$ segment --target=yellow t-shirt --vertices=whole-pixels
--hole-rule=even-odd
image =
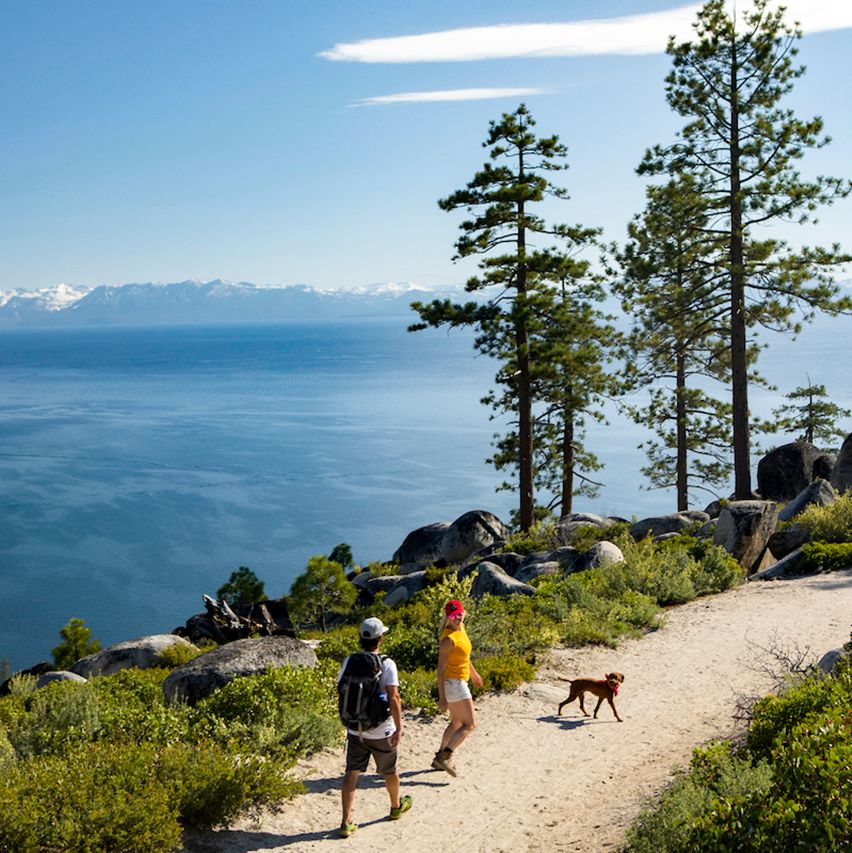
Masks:
[[[440,637],[441,642],[446,638],[451,638],[453,645],[449,655],[443,677],[467,681],[470,676],[470,657],[472,646],[463,625],[456,630],[448,627],[443,630]]]

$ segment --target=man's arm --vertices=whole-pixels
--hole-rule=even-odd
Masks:
[[[388,702],[392,717],[396,726],[396,730],[390,738],[392,747],[397,745],[403,733],[403,724],[401,702],[397,685],[387,685],[387,692]]]

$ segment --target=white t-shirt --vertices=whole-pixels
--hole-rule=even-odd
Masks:
[[[382,670],[380,678],[380,687],[385,693],[390,685],[398,688],[399,683],[397,666],[394,661],[387,657],[383,657],[381,662]],[[362,737],[372,739],[389,738],[396,730],[396,725],[391,714],[386,721],[370,729],[365,729],[360,733]],[[343,662],[337,675],[337,681],[339,682],[349,660],[349,655]],[[357,729],[349,729],[348,731],[357,736],[359,733]]]

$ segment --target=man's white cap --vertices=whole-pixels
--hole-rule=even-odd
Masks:
[[[360,628],[360,636],[365,639],[370,640],[374,640],[384,635],[389,629],[384,625],[381,620],[375,617],[370,617],[363,621]]]

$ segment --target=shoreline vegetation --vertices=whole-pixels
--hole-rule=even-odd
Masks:
[[[434,673],[437,627],[443,601],[459,597],[468,609],[470,631],[484,685],[477,693],[510,691],[533,679],[543,654],[552,648],[590,644],[616,647],[620,640],[655,630],[665,607],[720,592],[744,582],[745,570],[722,548],[684,534],[662,540],[634,540],[622,529],[586,528],[579,532],[586,542],[615,539],[624,553],[624,563],[606,563],[565,577],[545,575],[531,581],[534,595],[471,597],[472,576],[459,579],[453,566],[432,568],[427,585],[409,600],[390,608],[379,599],[368,605],[345,606],[330,614],[328,630],[303,633],[314,641],[319,664],[314,668],[281,668],[234,680],[194,705],[165,702],[161,685],[170,672],[203,650],[164,652],[159,668],[126,670],[82,683],[57,682],[36,690],[34,677],[16,677],[10,695],[0,698],[0,848],[19,851],[124,849],[158,851],[175,850],[184,831],[228,825],[242,812],[297,795],[304,789],[292,771],[299,759],[341,742],[342,728],[337,718],[334,675],[343,656],[357,647],[357,625],[365,615],[377,615],[390,627],[385,651],[398,661],[403,705],[428,717],[437,711]],[[705,804],[688,826],[710,838],[729,831],[744,813],[760,823],[764,815],[785,838],[822,838],[821,831],[843,835],[834,817],[837,803],[829,797],[821,806],[808,799],[808,813],[785,805],[797,792],[773,779],[772,760],[786,769],[796,757],[773,746],[777,737],[794,731],[801,751],[815,738],[829,754],[831,773],[847,772],[830,756],[849,747],[850,670],[844,663],[830,682],[823,678],[783,698],[755,705],[748,754],[715,745],[695,755],[692,782],[679,781],[662,802],[660,816],[644,815],[631,838],[656,838],[672,814],[692,810],[695,797]],[[852,496],[843,495],[827,506],[809,508],[803,516],[819,535],[852,542]],[[507,541],[506,547],[533,552],[552,544],[552,529],[545,526]],[[752,782],[765,798],[778,790],[778,808],[755,809]]]

